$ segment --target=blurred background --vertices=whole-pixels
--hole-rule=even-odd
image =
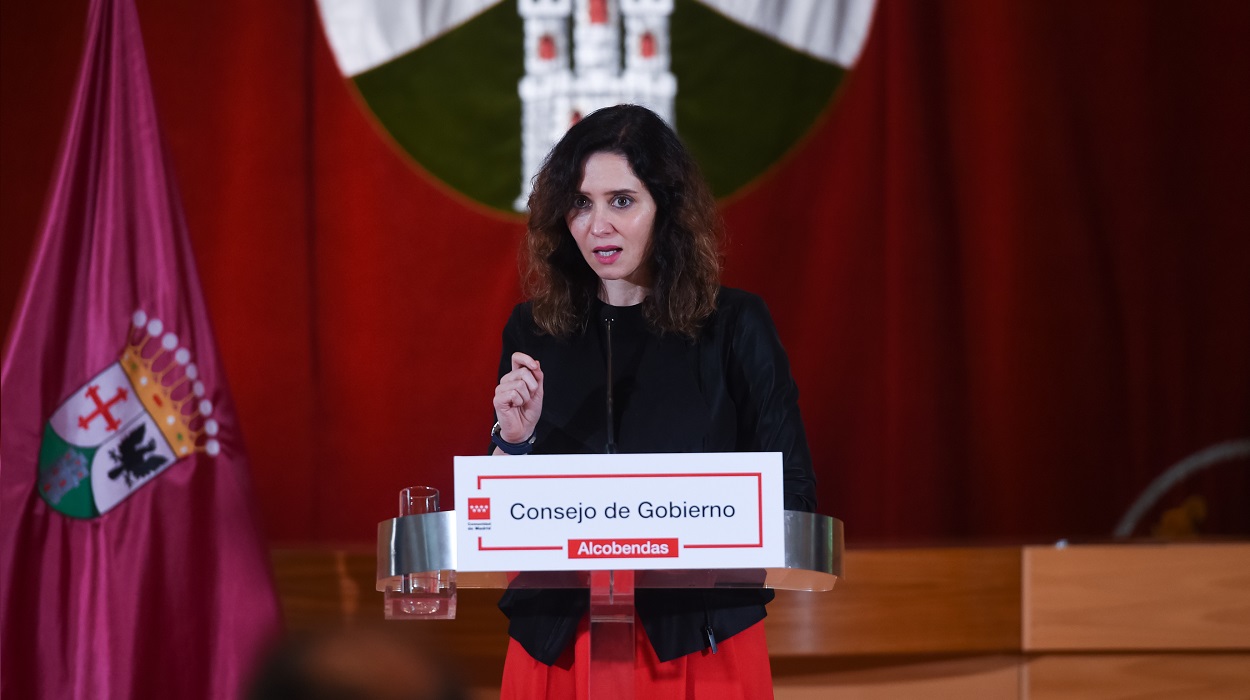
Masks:
[[[756,61],[741,42],[695,43],[707,10],[691,0],[676,0],[672,27],[677,125],[717,184],[728,229],[724,283],[757,292],[768,302],[791,360],[819,481],[820,511],[845,521],[848,545],[1103,541],[1150,482],[1180,460],[1213,445],[1250,436],[1250,44],[1250,4],[1239,2],[880,2],[855,65],[837,68],[760,42],[774,59]],[[419,482],[439,487],[450,504],[452,456],[486,452],[502,325],[520,296],[515,251],[525,226],[522,215],[464,192],[464,182],[498,175],[490,149],[519,153],[519,99],[521,20],[507,1],[465,23],[463,30],[512,39],[474,44],[452,33],[409,54],[420,71],[457,65],[465,77],[398,85],[422,128],[400,137],[372,74],[346,79],[335,61],[314,2],[137,0],[153,87],[218,343],[250,459],[265,535],[274,546],[373,542],[377,521],[394,516],[397,489]],[[0,313],[7,329],[39,224],[81,52],[87,2],[26,3],[0,3]],[[1169,511],[1194,533],[1215,536],[1250,535],[1250,474],[1245,456],[1204,469],[1164,493],[1133,533],[1148,536]],[[491,138],[450,134],[457,120],[429,116],[439,105],[449,114],[517,116],[517,130]],[[467,143],[451,157],[413,157],[414,147]],[[752,151],[749,138],[781,129],[787,138]],[[761,101],[793,117],[782,124],[757,107]],[[747,74],[753,62],[778,72]]]

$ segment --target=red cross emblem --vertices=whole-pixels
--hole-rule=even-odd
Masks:
[[[490,520],[490,498],[468,498],[468,520]]]
[[[120,426],[120,422],[113,416],[109,410],[113,405],[127,399],[128,393],[124,388],[118,387],[114,396],[106,402],[102,401],[99,396],[99,385],[92,385],[85,391],[85,396],[93,401],[96,407],[95,411],[86,416],[79,416],[78,423],[80,429],[87,430],[91,422],[97,417],[104,417],[107,431],[115,431]]]

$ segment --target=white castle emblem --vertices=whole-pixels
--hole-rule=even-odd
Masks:
[[[674,126],[674,101],[677,85],[670,67],[669,21],[674,0],[518,0],[518,10],[524,21],[525,72],[518,87],[522,105],[522,187],[515,208],[525,210],[531,187],[531,180],[552,147],[577,120],[596,109],[622,103],[632,103],[648,107]]]

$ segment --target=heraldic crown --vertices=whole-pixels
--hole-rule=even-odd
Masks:
[[[177,457],[181,458],[195,452],[202,452],[215,457],[220,451],[219,443],[215,438],[220,427],[212,417],[213,404],[204,397],[206,392],[196,365],[191,362],[190,350],[179,346],[177,335],[163,332],[164,326],[158,318],[149,319],[144,311],[138,310],[133,313],[132,324],[120,360],[121,368],[128,376],[137,396],[158,426]]]

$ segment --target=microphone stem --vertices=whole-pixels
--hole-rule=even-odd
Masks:
[[[612,318],[604,318],[606,330],[606,369],[607,373],[606,390],[607,441],[606,446],[606,454],[617,454],[614,431],[614,414],[612,358]]]

